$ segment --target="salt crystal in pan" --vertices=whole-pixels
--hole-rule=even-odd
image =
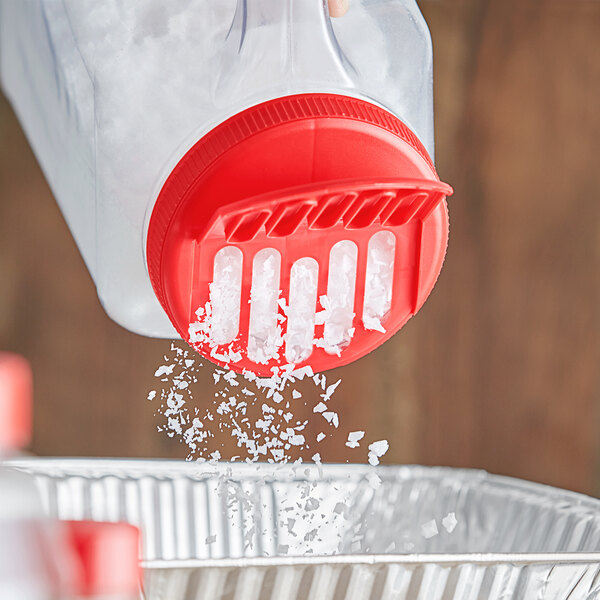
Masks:
[[[435,536],[439,533],[437,525],[435,519],[427,522],[421,526],[421,534],[425,539],[429,539]]]
[[[455,512],[450,512],[447,516],[442,519],[442,524],[448,533],[450,533],[456,528],[458,521],[457,521]]]

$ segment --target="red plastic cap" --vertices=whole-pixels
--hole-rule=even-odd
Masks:
[[[33,385],[31,368],[27,360],[19,355],[0,351],[0,451],[17,451],[27,446],[31,442]]]
[[[192,344],[202,355],[219,364],[264,375],[271,374],[273,368],[292,363],[321,371],[351,362],[376,348],[400,329],[425,301],[440,273],[449,236],[446,198],[453,190],[439,180],[429,155],[412,131],[394,115],[370,103],[353,98],[327,94],[306,94],[275,99],[248,109],[228,119],[199,140],[173,169],[159,194],[148,226],[147,259],[150,278],[156,295],[182,338]],[[313,277],[315,313],[319,312],[336,279],[332,248],[342,242],[350,243],[355,255],[354,305],[354,318],[349,338],[334,351],[319,343],[297,361],[287,349],[286,304],[290,304],[290,273],[294,264],[316,266]],[[254,265],[262,249],[274,253],[278,267],[277,280],[281,293],[278,318],[282,331],[281,348],[262,361],[249,356]],[[239,304],[239,322],[230,338],[220,342],[190,333],[190,324],[205,317],[214,275],[221,267],[214,261],[218,253],[229,248],[239,257],[239,285],[234,294],[221,294],[221,303]],[[375,235],[387,231],[390,252],[391,303],[382,309],[381,320],[364,318],[365,299],[379,284],[377,277],[369,279],[367,255]],[[313,338],[326,340],[325,325],[316,318]]]
[[[140,532],[136,527],[126,523],[113,523],[86,521],[65,521],[67,547],[72,552],[75,566],[76,574],[72,583],[76,595],[84,597],[108,596],[113,595],[137,597],[141,578],[141,570],[139,562]]]

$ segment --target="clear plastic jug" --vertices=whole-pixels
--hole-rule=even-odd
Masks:
[[[0,63],[2,85],[21,122],[95,282],[101,302],[112,319],[131,331],[154,337],[183,337],[214,362],[265,373],[283,364],[310,364],[316,371],[341,365],[364,355],[390,337],[420,308],[432,289],[443,263],[448,232],[445,198],[452,190],[438,179],[433,164],[432,52],[429,33],[415,0],[352,0],[346,16],[331,20],[325,0],[187,0],[128,2],[117,0],[0,0]],[[289,315],[288,331],[281,324],[283,307],[294,303],[293,266],[307,296]],[[207,337],[189,324],[207,317],[205,307],[212,300],[212,320]],[[226,281],[214,281],[221,269],[235,273]],[[250,294],[260,287],[275,286],[274,294]],[[365,256],[374,246],[371,264]],[[389,264],[380,269],[377,256]]]

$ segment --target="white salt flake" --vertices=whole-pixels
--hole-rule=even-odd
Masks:
[[[303,435],[299,434],[295,434],[297,435],[290,436],[289,439],[289,443],[292,445],[296,446],[300,446],[305,443],[305,439]]]
[[[439,533],[436,521],[432,520],[427,522],[421,526],[421,534],[425,539],[429,539],[435,536]]]
[[[332,411],[327,411],[322,413],[323,417],[331,424],[336,428],[338,428],[339,424],[339,417],[337,413]]]
[[[442,524],[448,533],[451,533],[456,528],[458,521],[457,521],[455,512],[449,512],[442,520]]]
[[[325,434],[321,432],[316,437],[317,442],[321,442],[326,436]]]
[[[369,445],[368,450],[369,450],[368,459],[369,464],[374,466],[379,464],[379,458],[383,456],[387,452],[389,448],[389,444],[387,440],[380,440]]]
[[[309,511],[313,511],[317,509],[320,505],[320,501],[317,498],[311,497],[307,499],[305,506],[305,510]]]
[[[328,386],[326,392],[320,396],[325,400],[325,402],[329,400],[341,382],[340,378],[337,382]]]
[[[365,476],[369,484],[372,489],[378,489],[380,486],[382,482],[381,478],[375,473],[374,472],[370,472]]]
[[[366,330],[372,330],[377,331],[383,333],[387,333],[381,322],[379,318],[375,317],[371,317],[365,316],[363,319],[363,323]]]
[[[359,447],[359,441],[364,437],[365,433],[364,431],[356,431],[348,433],[348,440],[345,445],[351,448],[355,448]]]
[[[172,374],[173,371],[175,367],[175,363],[170,365],[164,365],[158,368],[154,374],[155,377],[161,377],[163,376]]]

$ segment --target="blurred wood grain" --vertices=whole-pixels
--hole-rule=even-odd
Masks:
[[[344,421],[339,435],[365,428],[370,439],[389,439],[391,446],[385,461],[475,467],[591,493],[600,494],[600,220],[598,151],[600,147],[600,3],[595,0],[430,0],[419,3],[431,27],[435,53],[437,167],[442,177],[456,188],[450,203],[451,239],[446,264],[434,292],[420,313],[392,340],[361,361],[330,374],[331,381],[343,377],[334,402]],[[20,352],[32,361],[36,379],[34,452],[44,455],[185,457],[186,449],[177,441],[157,432],[156,404],[145,397],[157,385],[153,374],[171,342],[141,338],[118,327],[104,314],[87,271],[8,103],[0,102],[0,348]],[[329,437],[318,448],[324,460],[366,459]],[[202,372],[195,401],[200,408],[212,400],[210,368]],[[306,385],[307,406],[299,405],[295,413],[308,415],[318,395]],[[227,435],[222,439],[224,455],[236,453]]]

